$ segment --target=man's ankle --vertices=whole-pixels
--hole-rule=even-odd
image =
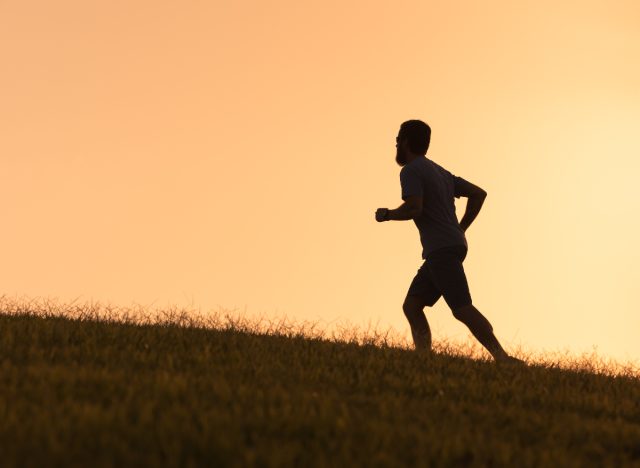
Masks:
[[[505,350],[501,348],[496,350],[491,351],[491,353],[493,357],[496,362],[501,361],[507,360],[511,357],[504,351]]]

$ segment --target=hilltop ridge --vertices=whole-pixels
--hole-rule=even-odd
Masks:
[[[534,364],[525,368],[502,368],[491,362],[443,353],[427,355],[392,346],[335,341],[292,334],[260,333],[231,327],[215,329],[185,323],[185,317],[165,317],[146,324],[91,317],[68,317],[5,309],[0,312],[0,346],[2,350],[0,441],[5,466],[68,465],[190,465],[242,466],[339,465],[429,466],[436,465],[554,466],[625,465],[640,464],[640,379],[632,373],[612,375],[578,368],[566,370],[553,365]]]

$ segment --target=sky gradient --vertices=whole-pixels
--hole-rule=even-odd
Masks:
[[[275,317],[319,321],[322,326],[346,319],[355,324],[373,323],[409,333],[400,305],[421,262],[419,235],[412,221],[375,223],[376,207],[396,208],[401,202],[394,138],[402,121],[417,118],[429,123],[433,131],[428,157],[489,192],[484,207],[467,234],[470,250],[464,264],[475,306],[489,318],[506,349],[519,344],[533,350],[592,351],[620,359],[640,359],[640,317],[634,295],[640,282],[640,211],[637,177],[640,167],[640,3],[633,1],[438,2],[400,1],[374,6],[371,2],[115,1],[111,2],[2,0],[0,4],[0,132],[2,223],[0,234],[0,294],[163,306],[192,304],[204,310],[219,307]],[[426,313],[435,339],[468,340],[470,335],[441,300]],[[461,219],[465,200],[455,201]]]

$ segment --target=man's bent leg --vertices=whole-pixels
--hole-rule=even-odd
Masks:
[[[508,359],[509,357],[498,341],[493,332],[492,326],[483,314],[471,304],[460,307],[457,307],[453,312],[454,317],[464,323],[478,340],[490,353],[496,361]]]
[[[424,299],[418,296],[406,296],[403,306],[403,311],[409,322],[416,350],[430,350],[432,342],[431,333],[426,317],[423,310],[426,305]]]

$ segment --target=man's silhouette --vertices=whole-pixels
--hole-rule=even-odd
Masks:
[[[425,306],[432,307],[442,295],[456,318],[463,322],[483,346],[489,351],[496,361],[518,363],[523,362],[508,355],[495,337],[491,323],[473,306],[463,264],[468,248],[465,232],[479,213],[487,194],[483,189],[455,175],[425,156],[430,143],[431,129],[427,124],[419,120],[410,120],[403,123],[396,138],[396,161],[402,168],[400,172],[401,194],[404,203],[396,209],[379,208],[376,212],[376,220],[380,222],[392,220],[413,220],[419,231],[424,262],[413,279],[403,304],[403,310],[409,322],[416,349],[431,350],[431,332],[423,310]],[[465,213],[459,222],[455,212],[454,197],[468,197]]]

